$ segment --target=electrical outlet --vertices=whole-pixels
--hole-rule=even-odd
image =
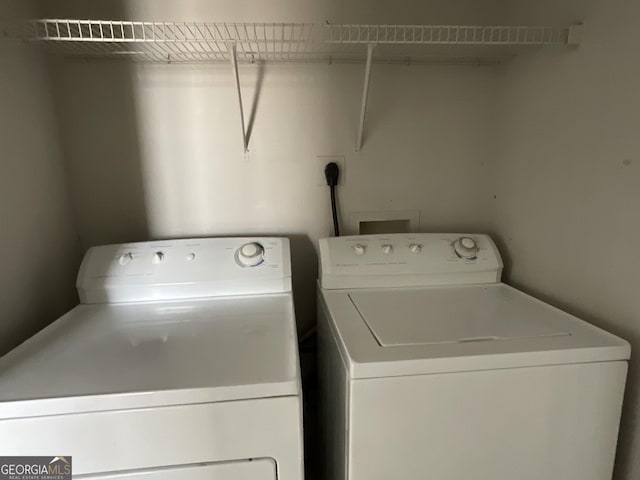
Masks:
[[[343,186],[346,182],[346,157],[338,155],[316,155],[316,174],[317,178],[316,183],[319,186],[327,186],[326,178],[324,171],[327,164],[332,162],[338,164],[340,171],[338,182],[338,186]]]

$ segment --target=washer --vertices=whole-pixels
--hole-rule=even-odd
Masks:
[[[630,349],[629,343],[500,282],[503,264],[493,241],[485,235],[433,234],[397,234],[320,239],[319,341],[325,453],[329,479],[342,480],[434,479],[443,480],[603,480],[611,478]]]
[[[283,238],[205,238],[102,246],[88,250],[77,278],[81,304],[0,360],[0,451],[6,456],[61,455],[72,456],[73,474],[103,479],[266,480],[302,480],[303,474],[302,419],[301,391],[288,240]]]

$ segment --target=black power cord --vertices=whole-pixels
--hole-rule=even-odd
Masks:
[[[332,213],[334,228],[334,236],[340,236],[338,216],[337,212],[336,189],[338,182],[340,173],[338,164],[332,162],[325,165],[325,175],[327,183],[330,187],[331,203]]]

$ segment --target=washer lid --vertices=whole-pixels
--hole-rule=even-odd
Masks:
[[[0,418],[177,405],[293,395],[299,394],[299,373],[296,335],[291,294],[275,294],[266,296],[249,296],[183,301],[124,304],[80,305],[0,359]]]
[[[571,335],[570,331],[548,317],[540,315],[539,304],[519,301],[517,296],[498,296],[499,291],[487,288],[468,289],[445,289],[363,292],[350,292],[349,297],[381,346],[399,346],[503,340]]]
[[[627,360],[631,350],[627,342],[592,325],[504,284],[482,284],[438,287],[343,290],[321,290],[321,307],[328,319],[352,378],[371,378],[578,363]]]

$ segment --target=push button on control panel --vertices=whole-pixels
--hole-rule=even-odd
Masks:
[[[416,254],[420,254],[422,251],[423,247],[421,244],[415,243],[413,243],[409,245],[409,249],[411,253]]]
[[[162,262],[164,260],[165,256],[164,252],[160,251],[153,253],[153,262],[154,264],[158,264]]]
[[[122,265],[127,265],[133,258],[133,257],[132,253],[128,252],[120,256],[118,262]]]
[[[352,247],[355,254],[359,256],[361,256],[365,254],[366,252],[366,246],[361,244],[357,244]]]

